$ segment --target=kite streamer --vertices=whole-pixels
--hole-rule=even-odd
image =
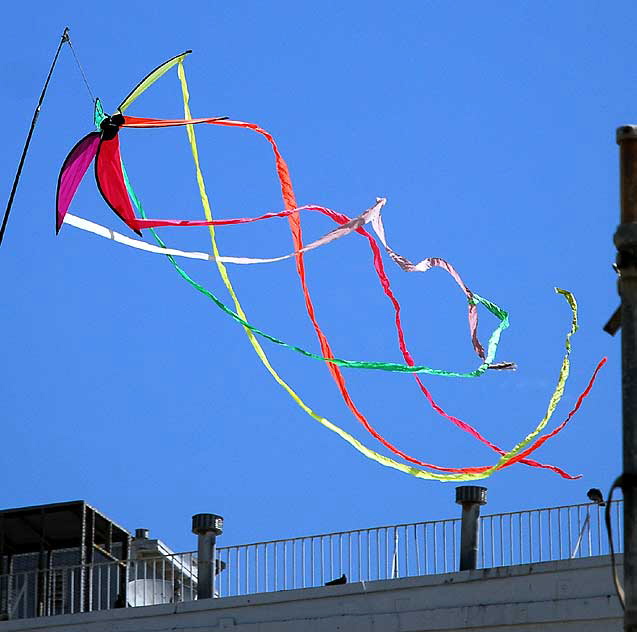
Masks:
[[[183,278],[241,323],[256,353],[274,378],[310,416],[341,436],[359,451],[383,465],[423,478],[435,480],[471,480],[484,478],[497,470],[517,462],[550,469],[567,478],[573,478],[558,468],[526,459],[530,453],[564,428],[590,391],[595,378],[605,359],[597,367],[589,384],[564,422],[548,435],[536,438],[546,426],[562,396],[569,371],[570,338],[577,328],[577,308],[573,295],[563,290],[557,290],[568,300],[573,316],[571,328],[566,337],[566,350],[555,391],[550,399],[547,411],[534,430],[506,453],[487,440],[469,425],[443,411],[435,402],[418,377],[413,375],[434,410],[499,453],[502,458],[492,466],[461,468],[445,468],[413,459],[393,446],[378,434],[356,407],[349,394],[339,367],[372,368],[416,374],[421,372],[456,377],[474,377],[489,369],[513,368],[511,363],[493,363],[501,332],[508,326],[508,315],[494,304],[469,290],[450,264],[440,258],[428,258],[415,265],[391,249],[386,241],[378,204],[357,218],[351,219],[321,207],[297,207],[288,168],[270,134],[255,124],[214,118],[192,119],[189,107],[189,96],[183,66],[184,53],[159,66],[138,85],[122,103],[116,114],[111,117],[95,112],[101,131],[89,134],[76,145],[67,158],[60,175],[56,209],[56,229],[65,222],[137,248],[168,255],[171,262]],[[272,147],[283,198],[294,244],[294,253],[269,260],[220,256],[215,237],[214,225],[221,225],[225,220],[213,220],[201,170],[193,126],[196,122],[247,128],[265,137]],[[374,255],[374,264],[384,290],[394,305],[400,347],[407,364],[351,361],[335,358],[330,346],[317,321],[305,277],[304,253],[352,232],[367,236]],[[474,372],[461,373],[416,366],[407,349],[400,321],[400,306],[391,292],[376,243],[363,227],[369,220],[390,258],[407,271],[425,271],[433,267],[441,267],[451,275],[467,296],[469,328],[474,349],[483,362]],[[206,221],[172,220],[144,220],[145,214],[131,187],[122,164],[117,133],[121,127],[165,127],[175,125],[186,125]],[[294,257],[304,296],[307,311],[319,340],[322,355],[312,354],[261,332],[249,324],[228,277],[224,263],[266,263]],[[254,333],[325,362],[348,407],[369,432],[386,447],[412,463],[453,474],[437,474],[406,465],[374,452],[343,430],[312,410],[275,371],[256,338]],[[82,177],[93,159],[98,187],[107,204],[134,232],[149,227],[159,245],[159,249],[138,240],[132,240],[107,229],[67,214],[72,198]],[[124,117],[122,113],[142,92],[175,64],[182,87],[185,120],[165,120]],[[150,226],[208,225],[214,254],[190,253],[168,249]],[[235,305],[235,313],[208,291],[189,277],[177,264],[173,255],[214,261]],[[303,244],[299,210],[320,210],[339,223],[340,227],[308,245]],[[500,323],[489,339],[486,354],[477,336],[477,304],[482,305],[499,318]],[[267,214],[259,218],[228,220],[224,223],[241,223],[283,214]],[[142,218],[135,217],[133,205]]]
[[[479,376],[492,366],[486,361],[473,371],[464,373],[439,369],[434,369],[430,367],[387,362],[353,361],[333,357],[327,358],[287,343],[254,327],[229,309],[228,313],[245,327],[249,328],[257,334],[275,343],[314,359],[332,363],[347,368],[372,369],[404,373],[423,373],[440,376],[465,378]],[[222,256],[217,257],[201,252],[188,252],[154,246],[143,241],[130,238],[92,222],[67,213],[63,222],[76,227],[134,248],[157,254],[179,256],[195,259],[214,260],[224,263],[252,264],[276,262],[296,256],[299,252],[270,259],[252,259],[240,257]],[[505,311],[476,295],[477,299],[487,304],[490,310],[500,317],[501,322],[490,338],[488,359],[494,355],[500,332],[508,326],[508,316]],[[333,232],[305,247],[305,252],[325,244]],[[124,178],[132,199],[137,197],[129,183],[127,175],[124,170]],[[215,225],[214,220],[207,225]],[[367,211],[373,211],[375,207]]]
[[[213,256],[207,253],[191,252],[169,249],[164,246],[155,246],[139,240],[126,237],[116,232],[84,219],[67,213],[65,222],[78,228],[135,248],[157,254],[179,256],[196,259],[214,260]],[[326,359],[284,342],[259,330],[245,321],[213,295],[186,275],[185,278],[201,292],[208,296],[223,310],[244,326],[249,328],[254,332],[271,341],[316,359],[330,361]],[[586,390],[580,396],[575,407],[564,422],[556,430],[540,439],[531,451],[562,430],[581,405],[583,400],[589,393],[599,370],[606,362],[605,357],[597,366]],[[219,261],[226,263],[240,263],[238,264],[273,262],[292,257],[296,253],[269,259],[253,259],[242,257],[219,257]],[[205,221],[203,225],[222,225],[280,216],[288,212],[282,213],[269,213],[256,218],[248,218]],[[364,221],[377,221],[377,210],[380,203],[376,205],[348,223],[350,228]],[[130,184],[125,169],[124,177],[138,212],[145,214]],[[306,246],[306,250],[326,244],[326,236]],[[533,462],[535,466],[553,469],[567,478],[572,478],[553,466]],[[321,207],[305,206],[296,210],[326,210]],[[516,457],[507,464],[510,465],[523,459],[529,452],[525,451],[521,457]],[[147,220],[147,225],[158,223],[165,225],[162,220]],[[332,231],[327,235],[334,235],[336,231]],[[495,446],[496,451],[505,452]]]
[[[209,123],[218,125],[239,127],[249,129],[258,133],[266,138],[272,147],[275,157],[278,175],[284,200],[288,205],[294,200],[294,196],[287,166],[281,155],[271,134],[254,124],[245,122],[207,118],[194,118],[164,120],[147,118],[127,117],[123,127],[166,127],[187,124]],[[322,352],[328,363],[328,367],[346,403],[357,419],[377,438],[383,442],[386,447],[410,461],[419,464],[424,463],[406,455],[389,444],[385,444],[371,428],[363,415],[356,407],[347,390],[343,377],[337,367],[338,363],[329,362],[333,355],[325,337],[318,334]],[[498,452],[503,453],[499,448],[487,440],[468,424],[446,413],[441,407],[437,405],[420,380],[419,385],[434,410],[462,429]],[[400,307],[391,293],[387,279],[379,268],[382,264],[375,251],[375,264],[386,293],[394,305],[400,346],[406,361],[413,365],[413,360],[406,348],[399,316]],[[498,369],[512,368],[512,363],[498,363],[486,362],[471,377],[476,377],[487,368]],[[472,331],[472,342],[477,343],[477,313],[469,306],[470,327]],[[308,290],[305,286],[304,291],[306,307],[316,329],[318,325],[314,316],[314,310]],[[150,225],[156,221],[160,222],[164,225],[188,225],[187,221],[150,220]],[[180,63],[178,68],[183,89],[185,77]],[[480,343],[473,345],[479,355],[483,353]],[[476,294],[471,300],[483,301]],[[495,332],[497,343],[501,330]],[[491,304],[484,302],[486,308],[495,307]],[[361,227],[358,231],[366,235]],[[300,265],[297,258],[297,272]],[[373,250],[376,245],[370,242]],[[301,276],[304,280],[304,268]],[[536,465],[529,461],[528,465]],[[495,347],[490,349],[495,353]],[[297,247],[299,242],[295,241]]]
[[[230,121],[215,121],[214,124],[227,125],[235,125],[256,131],[267,139],[274,152],[277,172],[284,202],[287,208],[297,207],[288,168],[271,134],[256,125]],[[346,388],[344,379],[338,367],[332,363],[327,363],[328,368],[339,388],[344,400],[352,412],[368,431],[386,447],[403,458],[407,456],[388,442],[373,429],[367,420],[355,405]],[[302,253],[296,260],[297,268],[303,290],[307,310],[318,337],[323,355],[327,358],[334,357],[330,346],[315,317],[314,310],[305,278]],[[568,374],[568,355],[565,359],[567,368],[561,372],[555,392],[551,399],[547,413],[534,432],[521,443],[521,447],[516,446],[516,451],[527,445],[544,427],[552,415],[561,397]],[[291,225],[295,247],[298,251],[303,247],[299,215],[295,213],[288,219]],[[182,88],[185,118],[192,118],[188,104],[189,94],[182,62],[178,67],[178,73]],[[188,126],[188,133],[195,161],[200,191],[203,197],[207,200],[198,161],[193,128]],[[492,469],[484,470],[489,474],[506,462],[509,455],[504,454],[498,464]],[[433,466],[410,457],[406,459],[426,467]],[[572,300],[573,318],[576,323],[576,305],[573,297],[569,294]],[[570,354],[570,336],[574,332],[570,332],[566,342]],[[206,211],[206,218],[209,222],[213,217]],[[501,330],[496,330],[498,337]]]
[[[294,197],[287,167],[271,135],[260,128],[254,130],[258,131],[268,139],[274,150],[284,201],[288,207],[295,207]],[[568,376],[568,354],[563,363],[556,390],[550,401],[547,413],[534,432],[513,449],[518,451],[528,443],[545,426],[552,414],[563,392],[564,385]],[[199,164],[197,147],[193,127],[189,125],[187,130],[197,174],[198,183],[207,221],[213,220],[203,178]],[[339,384],[344,397],[350,408],[368,430],[388,448],[388,443],[374,431],[363,416],[358,412],[346,391],[344,392],[344,382],[340,379]],[[178,72],[182,87],[185,117],[192,118],[189,107],[189,95],[182,63],[178,67]],[[244,315],[222,263],[217,262],[221,272],[224,283],[229,291],[240,313]],[[570,297],[569,303],[573,311],[573,327],[567,338],[567,354],[570,353],[570,336],[574,333],[573,329],[576,325],[576,305],[572,295],[564,293]],[[319,332],[318,324],[313,318],[321,343],[321,350],[326,357],[332,355],[326,339]],[[505,454],[497,464],[484,472],[474,473],[481,478],[487,476],[505,463],[509,455]],[[273,376],[297,399],[297,403],[302,403],[298,397],[272,369]],[[303,276],[302,281],[306,298],[306,304],[311,316],[313,311]],[[209,226],[215,257],[219,254],[217,249],[213,226]],[[295,245],[298,249],[303,246],[300,237],[300,224],[295,234]],[[250,340],[258,353],[263,354],[262,361],[266,357],[253,335]],[[340,377],[340,371],[332,364],[327,364],[333,374]],[[297,271],[302,269],[302,254],[297,260]],[[384,458],[381,462],[386,465],[397,462]],[[228,120],[219,124],[229,124]],[[298,224],[298,213],[295,216]],[[413,467],[408,469],[412,473]],[[459,476],[467,476],[466,473]],[[447,475],[435,475],[438,477]],[[271,367],[268,362],[266,366]],[[326,354],[326,349],[330,352]],[[422,474],[422,470],[417,470]]]
[[[95,158],[95,173],[99,190],[108,205],[129,227],[139,234],[143,224],[147,227],[153,223],[136,220],[125,181],[119,148],[118,133],[120,127],[162,127],[200,123],[226,124],[249,128],[265,136],[272,146],[276,157],[281,187],[286,205],[294,198],[287,168],[272,136],[264,130],[253,124],[236,121],[227,121],[224,117],[176,120],[143,119],[134,117],[125,117],[119,113],[111,117],[104,114],[97,99],[95,111],[95,121],[102,131],[90,133],[76,144],[67,157],[62,167],[58,182],[56,210],[56,231],[60,229],[77,188],[91,161]],[[494,304],[470,292],[452,267],[445,262],[441,266],[451,274],[461,287],[469,300],[469,321],[472,340],[477,353],[484,362],[476,370],[464,373],[434,369],[424,366],[416,367],[393,363],[361,363],[334,358],[324,335],[320,332],[321,350],[346,402],[359,421],[365,424],[363,416],[356,409],[346,389],[344,380],[338,366],[362,368],[375,368],[412,373],[425,373],[450,377],[477,377],[489,369],[512,368],[510,363],[493,363],[501,333],[508,325],[508,315]],[[486,357],[477,337],[477,315],[476,306],[479,302],[500,319],[500,324],[491,337],[489,343],[489,352]],[[152,76],[164,74],[160,70],[167,64],[177,64],[183,88],[185,79],[182,61],[174,58],[153,72]],[[194,224],[185,220],[155,220],[156,225],[174,225],[185,226]],[[308,291],[305,287],[306,305],[312,316],[315,312]],[[298,271],[299,261],[307,248],[302,246],[295,251]],[[288,221],[298,216],[297,208],[289,208]],[[349,228],[358,229],[364,221],[348,220],[354,222]],[[372,217],[379,203],[369,211]],[[332,239],[339,237],[338,231],[331,235]],[[142,85],[150,85],[144,80]],[[207,224],[213,220],[207,218]]]
[[[272,136],[261,128],[253,124],[236,121],[226,121],[224,117],[177,120],[162,120],[125,117],[121,114],[122,104],[115,116],[104,115],[100,100],[95,101],[95,122],[101,131],[91,133],[79,141],[66,158],[59,176],[56,207],[56,232],[60,229],[77,188],[91,161],[95,158],[95,175],[99,191],[112,210],[132,229],[139,234],[142,227],[134,215],[122,171],[118,134],[120,127],[161,127],[199,123],[224,124],[248,128],[261,134],[269,141],[274,151],[283,198],[291,213],[288,218],[295,234],[301,229],[296,209],[289,206],[294,197],[288,170]],[[475,371],[468,373],[448,372],[432,373],[452,377],[478,377],[488,368],[494,369],[513,368],[510,363],[493,363],[498,341],[502,330],[508,325],[502,311],[491,303],[477,296],[472,295],[449,264],[443,262],[439,265],[445,268],[456,280],[465,292],[469,301],[469,322],[472,341],[477,354],[485,363]],[[501,319],[501,327],[491,336],[489,357],[485,358],[484,351],[477,337],[477,312],[476,305],[480,302]],[[301,245],[296,251],[297,269],[301,275],[307,309],[317,331],[323,354],[329,359],[333,356],[329,345],[314,316],[314,309],[304,279],[304,268],[298,266],[303,254],[307,249]],[[177,63],[183,88],[185,79],[182,61],[185,53],[162,64],[139,84],[145,89],[170,68]],[[341,363],[337,361],[327,365],[348,405],[357,418],[363,421],[347,392],[343,377],[338,368]],[[191,221],[159,220],[162,225],[194,225]],[[143,91],[136,88],[124,102],[126,106]],[[398,320],[399,336],[403,336]]]
[[[108,229],[68,214],[65,223],[89,230],[85,225],[99,229],[90,231],[108,238],[115,239],[121,243],[136,242],[144,246],[134,245],[134,247],[165,255],[197,254],[208,259],[215,259],[205,253],[185,253],[166,248],[155,232],[151,229],[160,246],[156,247],[149,244],[125,237]],[[213,294],[195,281],[181,268],[177,265],[173,257],[169,256],[171,261],[181,276],[200,292],[212,300],[215,304],[245,327],[269,340],[318,359],[324,359],[281,341],[259,330],[241,318],[223,303]],[[503,463],[500,467],[507,467],[517,462],[525,462],[525,457],[562,430],[581,406],[583,400],[590,392],[598,372],[606,361],[605,357],[598,365],[586,389],[579,397],[575,406],[564,422],[553,431],[541,438],[529,449]],[[549,409],[546,416],[541,420],[533,434],[527,437],[525,445],[545,427],[560,399],[554,394],[549,405]],[[420,462],[423,466],[448,471],[462,471],[478,473],[493,470],[494,466],[469,467],[465,468],[444,468]],[[579,478],[569,475],[559,468],[552,466],[532,461],[527,464],[552,470],[565,478],[574,479]],[[125,178],[135,206],[140,214],[145,215],[144,210],[133,190],[124,171]],[[568,367],[564,373],[565,359],[560,377],[562,383],[561,390],[559,384],[557,390],[563,391],[563,386],[568,375]],[[576,312],[574,311],[574,325],[568,335],[567,342],[567,348],[570,353],[570,345],[568,341],[576,329]],[[573,296],[563,290],[557,290],[566,296],[575,311],[576,305],[571,301]],[[218,256],[218,261],[232,263],[234,258]],[[218,221],[212,221],[207,225],[216,225]],[[497,447],[497,449],[504,456],[504,451]],[[403,458],[414,460],[407,456],[403,454]],[[218,220],[219,224],[225,220]]]
[[[170,250],[170,252],[137,239],[132,239],[93,222],[67,213],[63,222],[81,229],[129,246],[138,249],[157,254],[168,254],[193,259],[214,261],[215,257],[207,253],[176,250]],[[304,247],[303,252],[310,251],[347,235],[369,221],[372,214],[378,206],[384,204],[386,200],[380,199],[376,205],[363,213]],[[295,257],[299,252],[294,252],[289,254],[272,258],[255,258],[224,256],[219,258],[222,262],[242,265],[274,263]],[[195,222],[179,220],[142,220],[136,222],[146,228],[153,227],[157,225],[187,226],[198,225],[202,226],[227,224],[223,221],[201,222]],[[313,210],[330,211],[322,207],[310,206],[304,206],[294,211]],[[287,215],[292,211],[285,211],[281,213],[265,214],[269,217]],[[124,169],[124,176],[130,195],[135,195],[131,188]],[[267,216],[262,216],[254,219],[262,219]]]
[[[566,296],[572,311],[574,327],[567,334],[566,345],[567,351],[559,374],[557,387],[549,402],[547,412],[534,431],[530,434],[512,450],[506,453],[502,450],[502,458],[495,465],[460,468],[447,468],[431,464],[421,463],[424,467],[456,474],[439,474],[403,464],[372,450],[341,428],[311,409],[278,374],[271,365],[265,353],[252,333],[252,328],[244,321],[244,327],[252,345],[269,372],[307,414],[327,428],[337,434],[365,456],[383,465],[422,479],[444,482],[459,482],[485,479],[497,470],[519,462],[551,470],[565,478],[572,480],[582,477],[570,475],[555,466],[542,464],[524,459],[532,452],[546,441],[563,429],[580,407],[584,398],[589,394],[598,371],[606,361],[605,357],[597,367],[585,391],[579,396],[576,405],[562,424],[551,433],[537,440],[535,444],[516,457],[515,452],[525,446],[545,427],[552,415],[562,394],[568,375],[568,356],[570,352],[570,337],[577,329],[577,307],[572,295],[564,290],[556,290]],[[168,255],[169,260],[181,276],[196,289],[209,298],[226,312],[232,313],[222,302],[209,291],[192,279],[177,263],[172,255]],[[145,216],[143,208],[137,197],[133,193],[132,198],[140,215]],[[231,295],[238,311],[246,318],[233,289]],[[165,247],[164,243],[152,227],[151,231],[160,247]],[[223,266],[219,256],[216,260],[218,266]],[[214,234],[213,223],[209,226]],[[225,277],[231,285],[226,271]]]

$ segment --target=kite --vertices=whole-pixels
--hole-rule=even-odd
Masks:
[[[144,91],[171,68],[182,61],[191,51],[187,51],[168,60],[153,70],[131,91],[118,107],[116,113],[110,116],[104,114],[99,99],[95,103],[95,121],[100,131],[91,132],[81,139],[72,149],[65,160],[59,175],[56,196],[56,234],[60,230],[65,216],[79,185],[91,162],[95,161],[95,178],[100,193],[107,204],[132,230],[141,236],[141,231],[135,225],[135,216],[123,177],[118,133],[125,120],[123,113],[134,101]]]
[[[599,362],[587,386],[564,421],[550,433],[540,436],[561,400],[570,370],[571,337],[577,330],[577,306],[573,295],[565,290],[555,290],[566,299],[572,314],[571,326],[566,335],[565,350],[556,385],[545,414],[533,430],[508,451],[502,450],[467,423],[445,412],[435,401],[418,374],[474,379],[489,370],[513,369],[513,363],[494,361],[502,332],[509,326],[508,313],[492,302],[469,289],[452,265],[439,257],[428,257],[415,264],[391,248],[387,241],[381,215],[385,200],[378,197],[375,204],[354,218],[320,206],[310,205],[299,207],[296,202],[289,170],[272,135],[256,124],[219,117],[193,118],[189,106],[190,99],[183,63],[189,50],[159,65],[135,87],[111,116],[105,114],[100,101],[96,99],[94,117],[98,131],[90,132],[74,146],[63,163],[58,179],[56,198],[56,234],[65,223],[133,248],[166,256],[179,274],[198,291],[206,296],[243,327],[258,357],[275,380],[308,415],[340,436],[360,452],[381,464],[424,479],[444,481],[464,481],[485,478],[496,471],[517,463],[548,469],[565,478],[576,478],[557,467],[528,459],[530,454],[562,430],[581,406],[606,358]],[[318,322],[306,278],[304,256],[310,252],[351,234],[357,234],[366,239],[371,249],[373,265],[383,291],[393,305],[398,341],[405,363],[347,360],[336,356]],[[394,446],[377,432],[356,405],[348,391],[341,368],[370,369],[413,374],[421,391],[436,412],[499,454],[499,460],[493,465],[456,468],[440,466],[416,459]],[[392,261],[406,272],[424,272],[434,267],[445,269],[466,296],[471,344],[481,363],[474,371],[460,372],[417,365],[407,347],[400,316],[400,308],[384,269],[379,242]],[[264,137],[272,147],[284,205],[284,211],[266,213],[253,218],[214,219],[199,162],[194,126],[201,123],[247,129]],[[133,189],[120,155],[119,132],[125,128],[157,128],[185,125],[193,157],[205,220],[149,219]],[[318,337],[320,354],[311,352],[262,331],[250,323],[231,284],[225,264],[263,264],[287,260],[294,259],[303,294],[307,313]],[[325,363],[345,403],[364,428],[386,448],[410,464],[401,463],[370,449],[344,430],[310,408],[272,366],[256,336]],[[268,258],[233,257],[220,255],[216,241],[215,226],[240,224],[276,218],[287,217],[295,250],[290,253]],[[150,229],[157,245],[128,237],[67,212],[80,183],[93,160],[98,190],[107,204],[129,228],[140,236],[143,229]],[[163,119],[132,117],[123,113],[144,91],[175,65],[181,85],[184,110],[184,119]],[[166,247],[153,228],[161,226],[185,227],[208,226],[213,253],[189,252]],[[187,274],[178,264],[175,256],[214,262],[234,304],[233,310]],[[304,211],[319,212],[333,220],[338,226],[319,239],[304,245],[300,218]],[[500,321],[490,336],[485,349],[478,338],[478,308],[480,304]],[[367,224],[372,227],[375,237],[366,230]]]

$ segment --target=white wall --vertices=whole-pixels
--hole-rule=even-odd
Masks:
[[[476,632],[511,630],[529,632],[533,630],[586,632],[622,630],[622,612],[614,593],[608,556],[391,580],[217,599],[15,621],[0,623],[0,632],[48,630],[60,632],[203,632],[225,630],[237,632],[415,632],[438,630],[469,630]]]

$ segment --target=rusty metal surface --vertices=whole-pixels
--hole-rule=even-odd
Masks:
[[[620,223],[614,239],[617,250],[618,287],[621,300],[622,354],[622,404],[624,527],[624,585],[626,604],[624,625],[626,631],[637,632],[637,488],[635,484],[637,477],[637,126],[628,125],[618,128],[616,136],[620,151]]]

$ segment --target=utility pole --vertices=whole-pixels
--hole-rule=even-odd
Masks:
[[[623,463],[622,486],[624,501],[624,581],[625,601],[624,632],[637,632],[637,488],[635,484],[637,480],[637,124],[618,127],[616,137],[620,153],[620,223],[614,237],[617,253],[618,289],[621,300],[620,319],[616,325],[622,328],[622,401]]]

